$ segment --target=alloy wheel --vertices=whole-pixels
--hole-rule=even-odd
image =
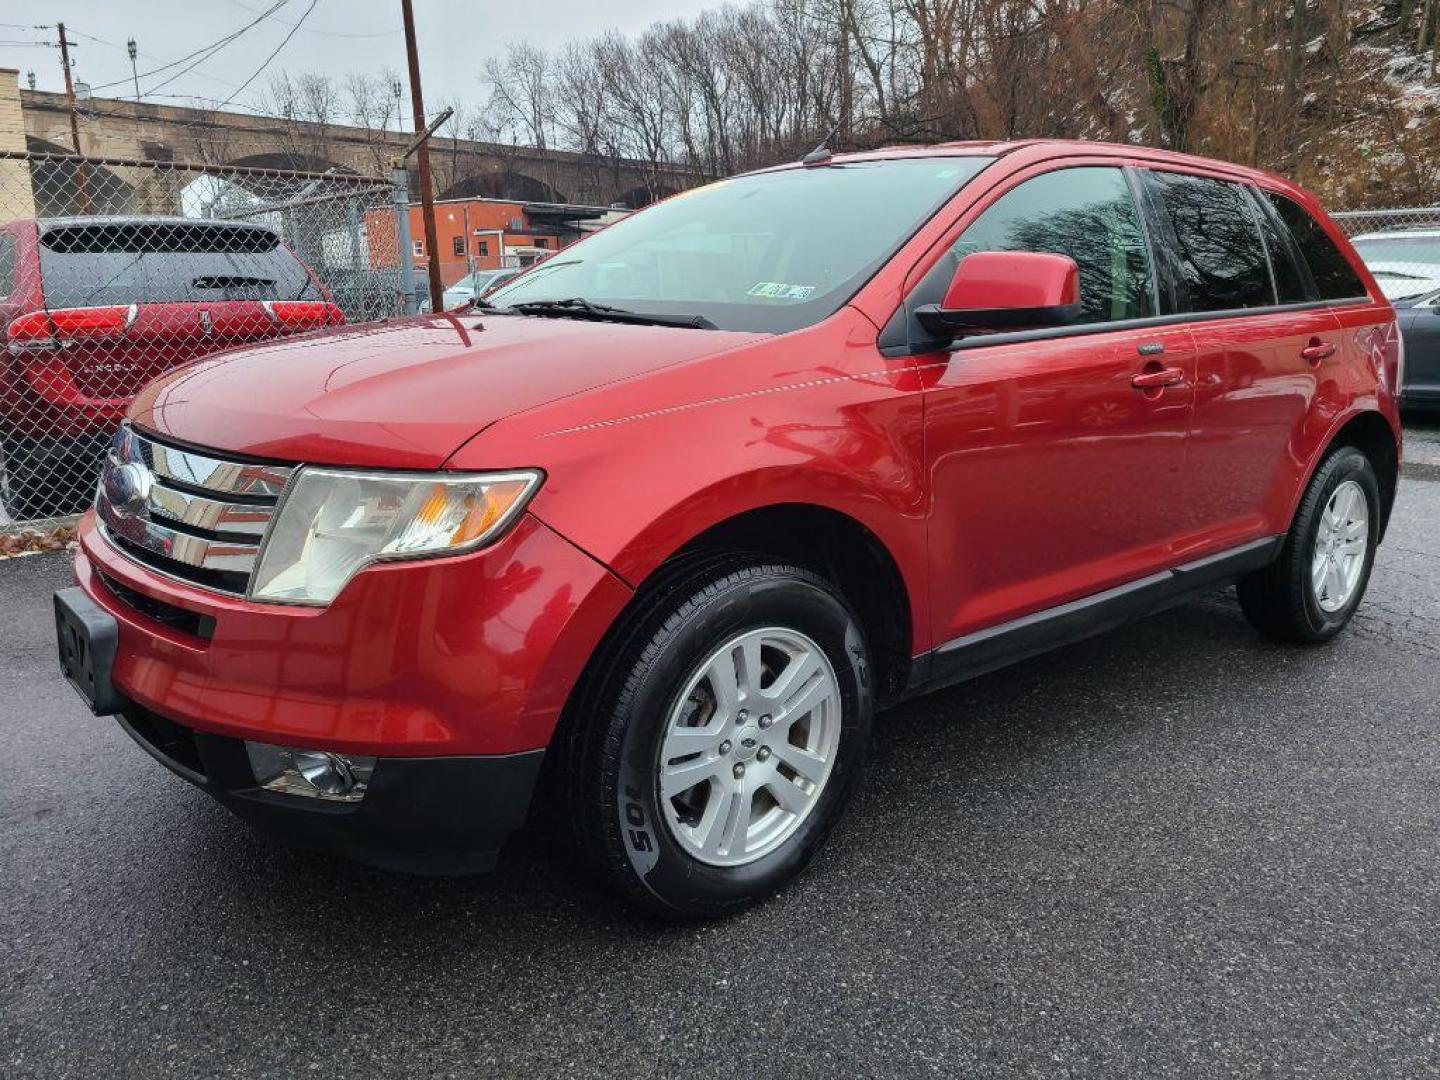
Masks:
[[[1332,613],[1344,607],[1354,595],[1364,569],[1369,541],[1369,509],[1364,490],[1353,480],[1345,480],[1333,491],[1320,516],[1312,554],[1311,583],[1316,602],[1323,611]]]
[[[772,627],[742,632],[715,649],[693,675],[667,720],[658,761],[659,800],[671,835],[694,858],[709,865],[734,867],[752,863],[786,843],[820,800],[840,746],[841,702],[839,683],[829,658],[811,638],[788,628]]]

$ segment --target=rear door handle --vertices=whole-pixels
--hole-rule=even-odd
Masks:
[[[1132,385],[1139,389],[1157,389],[1182,384],[1185,379],[1185,371],[1179,367],[1162,367],[1157,369],[1146,370],[1133,376]]]
[[[1301,349],[1301,356],[1310,363],[1316,364],[1334,355],[1336,347],[1333,343],[1314,338],[1307,346]]]

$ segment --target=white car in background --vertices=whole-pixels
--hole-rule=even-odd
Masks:
[[[470,302],[511,279],[521,273],[524,267],[506,267],[497,269],[476,271],[466,275],[444,290],[442,300],[444,310],[452,310]],[[422,303],[422,311],[429,311],[429,302]]]
[[[1376,279],[1387,299],[1396,300],[1423,295],[1440,289],[1440,229],[1409,229],[1364,234],[1351,238],[1351,242]]]

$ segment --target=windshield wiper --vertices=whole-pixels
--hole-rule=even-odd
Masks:
[[[548,317],[567,317],[643,325],[651,325],[701,329],[716,329],[715,324],[703,316],[670,316],[644,313],[593,302],[579,297],[569,299],[520,302],[503,309],[529,315]]]

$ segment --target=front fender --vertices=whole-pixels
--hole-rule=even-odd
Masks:
[[[876,328],[857,312],[847,309],[818,326],[720,356],[684,364],[497,423],[464,447],[450,464],[458,469],[537,464],[548,476],[529,510],[633,587],[639,585],[668,557],[703,531],[748,511],[783,504],[815,505],[846,515],[867,528],[890,551],[911,593],[917,643],[924,640],[926,533],[930,499],[923,462],[923,403],[911,361],[884,359],[875,348]]]

